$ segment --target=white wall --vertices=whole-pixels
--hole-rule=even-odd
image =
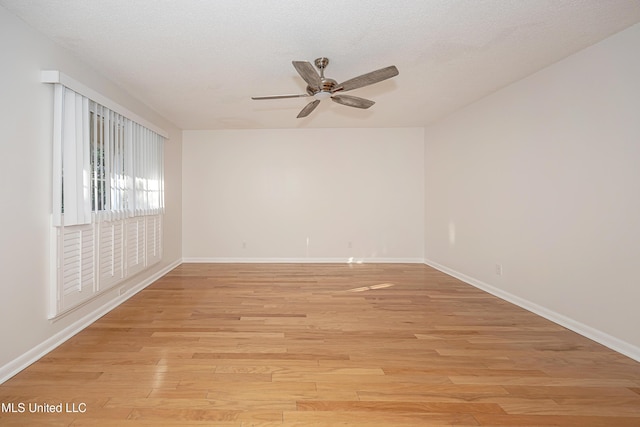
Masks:
[[[640,25],[636,25],[500,91],[425,129],[425,192],[426,196],[425,255],[428,262],[538,311],[640,360],[640,279],[638,274],[640,243]],[[503,276],[496,275],[495,264],[503,265]]]
[[[185,131],[183,135],[183,256],[188,260],[299,261],[406,261],[423,262],[423,218],[424,214],[423,155],[424,134],[422,128],[400,128],[396,129],[316,129]]]
[[[25,25],[0,6],[0,82],[0,141],[2,152],[0,159],[0,225],[0,351],[0,382],[27,362],[52,346],[103,306],[117,301],[114,292],[108,293],[92,303],[54,322],[47,320],[47,302],[50,273],[49,267],[51,196],[51,149],[53,90],[51,85],[40,83],[40,70],[45,69],[57,69],[100,92],[132,111],[159,125],[170,133],[170,141],[166,145],[166,211],[164,227],[165,249],[162,262],[149,273],[138,276],[128,283],[129,288],[181,259],[181,131],[163,119],[77,59]]]

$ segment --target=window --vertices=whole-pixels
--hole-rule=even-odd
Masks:
[[[53,248],[52,252],[53,274],[49,317],[54,318],[78,306],[121,283],[126,279],[160,261],[162,254],[162,216],[164,208],[163,147],[165,137],[154,130],[144,126],[117,111],[70,88],[58,80],[54,86],[53,178]]]

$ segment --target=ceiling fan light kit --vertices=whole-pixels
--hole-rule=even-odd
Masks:
[[[297,118],[307,117],[319,104],[321,100],[329,98],[339,104],[355,108],[366,109],[372,106],[376,102],[359,97],[340,94],[344,92],[374,84],[398,75],[399,73],[395,66],[390,66],[361,75],[339,84],[335,80],[324,77],[324,71],[329,63],[329,58],[322,57],[316,59],[314,63],[319,73],[309,61],[292,61],[294,68],[307,84],[306,93],[302,94],[252,97],[253,100],[261,100],[306,97],[312,97],[316,99],[306,105],[298,114]]]

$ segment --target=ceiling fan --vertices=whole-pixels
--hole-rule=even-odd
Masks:
[[[316,99],[305,106],[296,117],[301,118],[308,116],[318,105],[322,99],[331,98],[334,102],[351,107],[366,109],[372,106],[376,102],[359,97],[341,94],[341,93],[373,84],[390,78],[400,74],[395,66],[391,66],[376,70],[345,81],[339,84],[335,80],[324,77],[324,71],[329,63],[329,59],[324,57],[316,58],[314,62],[319,71],[319,74],[310,62],[306,61],[292,61],[294,67],[298,73],[308,85],[305,94],[283,95],[252,97],[253,100],[261,100],[306,97],[313,97]]]

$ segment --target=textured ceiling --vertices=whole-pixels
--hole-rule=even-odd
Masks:
[[[0,4],[31,26],[79,56],[182,129],[333,127],[383,127],[422,126],[594,43],[640,21],[640,0],[331,0],[319,1],[265,0],[0,0]],[[291,65],[291,60],[312,60],[323,55],[331,60],[325,74],[339,82],[388,65],[396,65],[400,72],[398,77],[348,93],[377,101],[369,110],[354,109],[325,100],[307,119],[295,119],[309,98],[255,101],[249,97],[260,95],[304,93],[306,86]]]

